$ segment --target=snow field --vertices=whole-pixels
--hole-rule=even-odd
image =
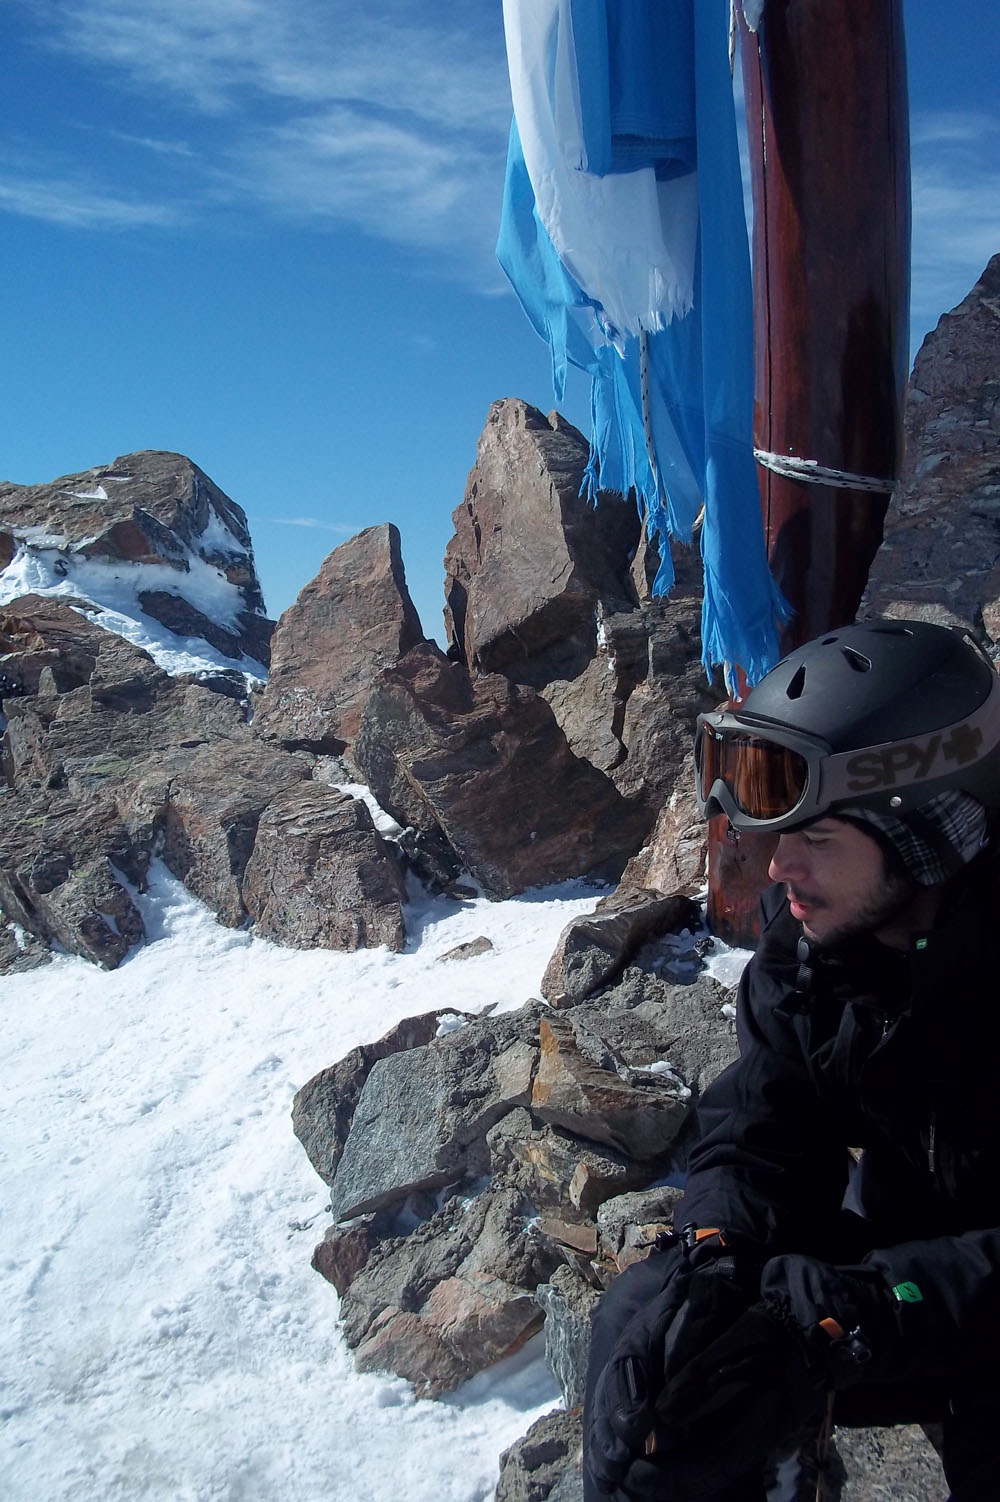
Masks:
[[[407,914],[412,933],[408,953],[289,951],[223,927],[161,867],[141,903],[151,941],[110,974],[67,955],[29,974],[4,977],[0,1066],[0,1289],[7,1325],[0,1365],[0,1494],[9,1502],[192,1502],[362,1497],[387,1502],[476,1502],[492,1494],[500,1451],[559,1400],[538,1345],[439,1403],[417,1402],[401,1379],[356,1374],[337,1327],[337,1294],[308,1266],[312,1248],[327,1226],[327,1192],[292,1134],[289,1115],[293,1093],[311,1075],[406,1016],[450,1006],[472,1012],[520,1005],[534,993],[563,924],[593,907],[600,890],[577,882],[502,904],[416,901]],[[493,939],[495,953],[441,966],[435,956],[483,933]]]

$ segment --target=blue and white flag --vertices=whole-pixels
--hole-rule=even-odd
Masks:
[[[752,438],[753,360],[750,270],[728,54],[729,0],[503,0],[514,112],[498,256],[533,325],[551,346],[556,399],[561,401],[569,363],[591,374],[593,423],[587,487],[635,493],[649,529],[659,539],[662,562],[653,592],[666,593],[674,579],[667,536],[690,542],[694,522],[704,507],[701,541],[705,579],[702,631],[704,665],[740,666],[753,684],[778,658],[777,623],[788,614],[767,566]]]

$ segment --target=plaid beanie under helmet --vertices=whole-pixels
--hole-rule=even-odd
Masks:
[[[864,807],[849,806],[837,809],[833,816],[862,827],[896,858],[912,881],[921,886],[935,885],[954,876],[983,849],[989,839],[988,816],[985,807],[969,794],[955,790],[946,790],[918,808],[899,815],[889,815]]]

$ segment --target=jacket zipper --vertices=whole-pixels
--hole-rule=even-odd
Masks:
[[[937,1170],[936,1159],[936,1135],[937,1121],[936,1112],[932,1112],[929,1125],[928,1146],[928,1169],[931,1179],[935,1178]]]

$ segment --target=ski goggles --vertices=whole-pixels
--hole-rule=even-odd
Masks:
[[[858,802],[891,812],[916,806],[941,787],[962,785],[967,770],[1000,743],[1000,678],[996,679],[982,704],[964,720],[913,738],[836,753],[822,740],[780,726],[756,731],[730,710],[700,715],[697,722],[695,748],[697,800],[703,817],[725,814],[736,829],[782,831],[818,819],[834,807]]]

